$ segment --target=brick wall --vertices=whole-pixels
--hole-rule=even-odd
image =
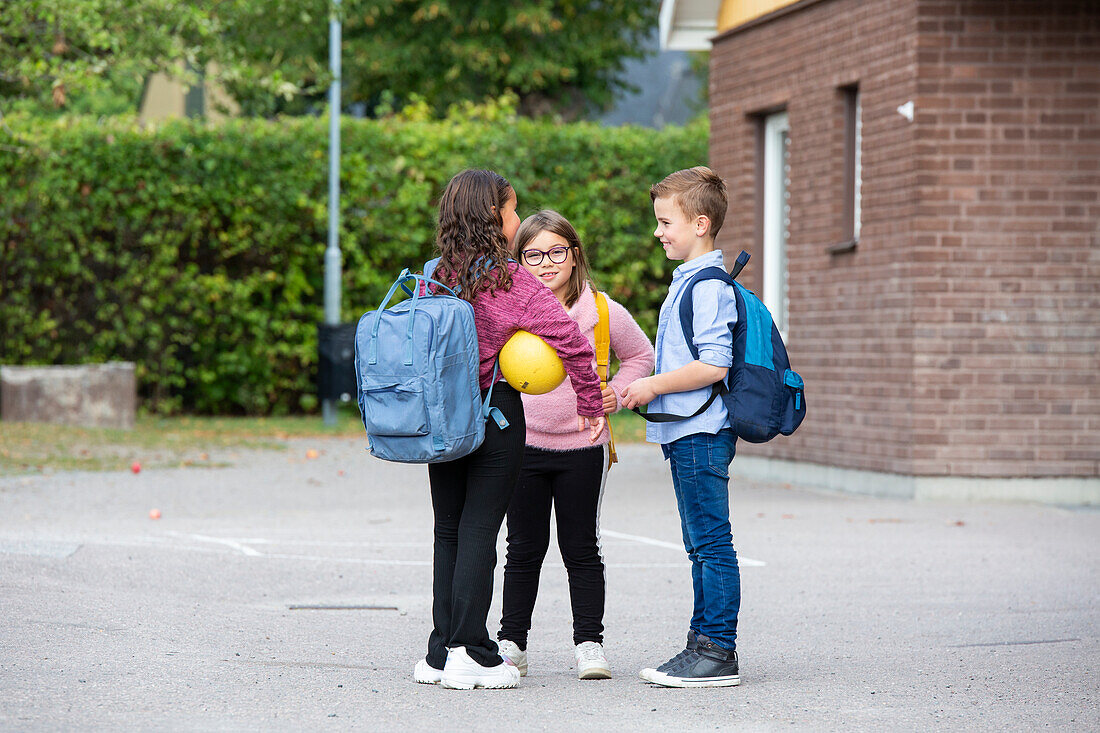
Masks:
[[[920,270],[914,273],[914,466],[918,474],[1000,476],[1100,476],[1100,75],[1100,4],[1093,2],[918,2],[918,74],[916,104],[917,210],[913,225],[913,256]]]
[[[745,446],[742,451],[844,467],[928,476],[1037,477],[1100,476],[1100,13],[1097,2],[975,2],[967,0],[824,0],[718,38],[711,57],[711,163],[731,185],[731,208],[719,242],[728,253],[747,248],[755,257],[748,273],[758,285],[755,113],[786,106],[791,128],[791,219],[789,235],[790,352],[809,385],[810,417],[797,435],[766,446]],[[843,114],[837,86],[860,84],[863,112],[863,211],[861,239],[855,252],[830,256],[826,248],[843,238]],[[908,123],[895,109],[911,98],[916,117]]]
[[[739,445],[741,455],[764,455],[845,467],[909,474],[913,471],[913,370],[911,296],[914,286],[910,257],[915,178],[913,127],[895,109],[915,96],[915,5],[909,0],[829,0],[805,6],[762,24],[721,36],[714,44],[711,63],[711,165],[726,178],[731,194],[730,209],[718,242],[729,255],[746,248],[754,257],[742,278],[758,289],[763,268],[756,211],[757,114],[785,106],[790,126],[789,324],[788,346],[794,366],[808,382],[808,419],[795,435],[761,446]],[[827,249],[844,239],[844,100],[838,88],[859,82],[863,119],[862,237],[856,252],[832,256]]]

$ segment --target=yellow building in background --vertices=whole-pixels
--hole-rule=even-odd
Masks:
[[[717,17],[717,32],[720,33],[736,27],[785,7],[798,4],[804,0],[725,0],[721,5]]]
[[[660,36],[663,49],[689,51],[709,49],[711,40],[716,35],[788,7],[805,5],[819,0],[663,0],[660,16]]]

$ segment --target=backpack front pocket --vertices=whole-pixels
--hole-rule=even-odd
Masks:
[[[361,404],[365,426],[368,434],[383,436],[421,436],[430,434],[430,424],[425,394],[421,382],[417,380],[408,382],[390,381],[362,385],[361,394]]]
[[[785,398],[782,405],[780,425],[780,432],[785,435],[790,435],[800,424],[805,414],[804,382],[800,375],[792,370],[787,369],[784,374]]]

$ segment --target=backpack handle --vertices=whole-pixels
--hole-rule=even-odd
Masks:
[[[747,264],[751,256],[746,251],[742,250],[738,256],[733,267],[729,273],[730,277],[734,279],[738,276],[741,271]]]
[[[375,313],[371,331],[371,338],[368,353],[368,364],[377,364],[377,337],[382,314],[398,289],[400,287],[414,299],[412,310],[415,310],[416,304],[420,296],[421,285],[422,283],[427,293],[427,284],[434,284],[445,290],[453,296],[458,297],[454,290],[443,284],[429,277],[412,273],[405,267],[389,289]],[[406,355],[405,364],[411,364],[411,339],[412,319],[410,319]],[[411,289],[405,284],[410,280],[414,281],[414,285]]]
[[[435,258],[424,263],[422,276],[411,272],[405,279],[406,282],[410,277],[423,284],[426,289],[427,284],[432,284],[438,286],[454,297],[460,297],[457,291],[437,280],[432,277],[439,258]],[[413,295],[412,289],[403,283],[401,287],[409,296]]]
[[[413,290],[409,285],[405,284],[410,278],[420,283],[420,287],[426,288],[428,284],[434,285],[443,290],[448,294],[454,297],[460,297],[456,291],[443,283],[428,276],[420,275],[415,273],[411,273],[400,286],[408,296],[413,296]],[[431,293],[431,295],[439,295],[442,293]]]

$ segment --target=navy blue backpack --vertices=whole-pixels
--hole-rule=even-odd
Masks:
[[[717,267],[706,268],[694,275],[687,285],[679,307],[681,325],[689,348],[694,358],[698,359],[698,351],[693,342],[693,288],[699,282],[712,279],[721,280],[734,288],[736,295],[737,320],[732,329],[733,343],[733,362],[725,380],[714,383],[709,399],[696,412],[688,416],[636,411],[651,422],[673,422],[689,419],[703,413],[718,396],[722,397],[729,414],[730,426],[738,437],[753,443],[767,442],[779,434],[790,435],[798,428],[806,414],[804,383],[799,374],[791,370],[788,356],[780,334],[769,311],[753,293],[736,282],[736,278],[750,258],[743,250],[729,274]]]

